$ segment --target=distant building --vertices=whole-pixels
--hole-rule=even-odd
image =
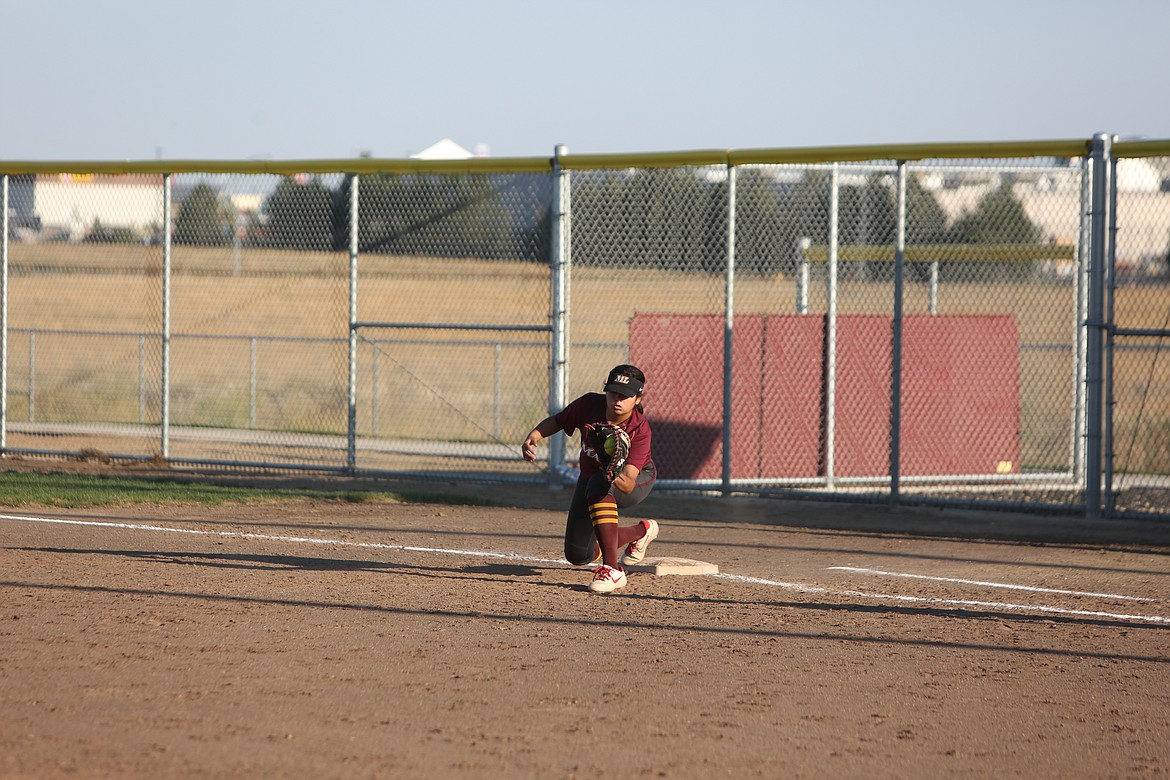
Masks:
[[[85,238],[97,223],[104,228],[130,229],[146,237],[161,224],[163,215],[162,176],[146,174],[120,175],[90,174],[44,174],[13,177],[11,199],[17,229],[32,239],[48,237],[76,241]]]
[[[444,138],[434,144],[417,153],[410,155],[411,159],[430,160],[449,160],[468,159],[476,156],[471,152],[448,138]]]
[[[24,241],[80,241],[90,235],[94,229],[131,231],[144,240],[158,239],[163,221],[163,176],[151,174],[108,175],[104,174],[41,174],[10,176],[9,209],[13,236]],[[220,193],[243,219],[260,211],[265,196],[261,193]],[[181,211],[182,205],[199,183],[184,180],[173,182],[172,194],[175,214]]]
[[[1144,264],[1155,258],[1166,258],[1170,236],[1170,192],[1164,191],[1162,176],[1158,170],[1142,159],[1125,159],[1118,162],[1117,178],[1119,226],[1116,236],[1116,252],[1119,266]],[[1067,175],[1049,174],[1026,180],[1017,180],[1012,186],[1012,191],[1031,221],[1041,229],[1043,241],[1058,244],[1077,244],[1080,231],[1080,218],[1082,210],[1079,169],[1070,169]],[[977,208],[982,198],[999,186],[1001,180],[995,177],[983,183],[973,177],[968,181],[932,193],[946,214],[948,225]]]

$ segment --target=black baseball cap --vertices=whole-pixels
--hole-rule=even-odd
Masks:
[[[613,392],[628,397],[636,396],[641,394],[644,386],[643,382],[635,378],[615,372],[611,372],[604,388],[605,392]]]

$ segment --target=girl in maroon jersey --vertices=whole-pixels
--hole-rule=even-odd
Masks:
[[[626,586],[627,580],[623,566],[641,562],[650,543],[658,536],[658,524],[653,520],[644,520],[632,525],[618,526],[618,509],[631,507],[642,501],[650,491],[656,478],[656,471],[651,456],[651,430],[641,405],[646,380],[642,371],[632,365],[618,365],[609,372],[603,393],[585,393],[559,412],[546,418],[536,425],[522,444],[522,454],[526,461],[535,461],[537,443],[560,430],[570,435],[581,432],[580,473],[568,513],[565,536],[565,557],[575,566],[600,561],[589,589],[594,592],[608,593]],[[589,441],[592,428],[606,424],[619,426],[630,438],[629,454],[621,472],[610,482],[606,477],[602,454],[596,453]]]

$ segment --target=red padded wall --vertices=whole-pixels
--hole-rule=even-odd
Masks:
[[[760,424],[762,355],[764,351],[764,318],[757,315],[744,315],[735,317],[733,325],[733,356],[731,436],[732,445],[731,478],[753,478],[759,475],[761,450],[764,446],[762,430]],[[718,366],[720,395],[722,391],[723,359],[720,355]],[[720,461],[711,477],[721,477],[722,465]]]
[[[912,315],[904,319],[901,472],[906,475],[1015,473],[1019,471],[1020,437],[1018,331],[1012,316],[950,316]]]
[[[647,377],[645,405],[654,433],[653,455],[660,477],[670,479],[720,479],[722,471],[723,346],[724,321],[720,315],[690,314],[637,314],[630,325],[630,362],[643,370]],[[732,379],[733,476],[757,474],[760,433],[758,422],[762,324],[759,318],[746,317],[736,320],[733,335],[733,365],[737,368]]]
[[[755,475],[766,478],[787,478],[815,476],[821,472],[824,353],[825,317],[810,315],[769,315],[765,318],[761,378],[762,390],[759,427],[761,431],[760,463]]]
[[[1020,440],[1018,332],[1013,318],[1006,315],[909,315],[904,320],[900,471],[906,475],[988,474],[1019,471]],[[824,473],[824,316],[776,315],[737,315],[733,330],[732,478],[779,478],[814,477]],[[723,317],[710,314],[637,314],[630,325],[630,357],[648,375],[646,407],[653,424],[655,461],[663,478],[718,479],[721,475]],[[888,476],[892,319],[884,315],[844,315],[837,320],[835,476]]]
[[[849,315],[838,317],[836,343],[836,400],[834,470],[835,476],[876,476],[889,474],[891,318],[883,315]]]

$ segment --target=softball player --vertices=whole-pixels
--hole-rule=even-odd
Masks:
[[[656,472],[651,456],[651,429],[641,405],[645,384],[644,372],[631,365],[618,365],[610,371],[602,393],[586,393],[573,401],[561,411],[542,420],[529,434],[521,446],[526,461],[535,461],[537,443],[560,430],[571,436],[577,431],[581,432],[580,473],[568,513],[565,535],[565,556],[572,565],[584,565],[601,561],[588,588],[593,592],[608,593],[624,587],[628,581],[623,566],[641,562],[650,543],[658,536],[658,524],[653,520],[643,520],[634,525],[619,526],[617,510],[634,506],[646,497],[654,484]]]

